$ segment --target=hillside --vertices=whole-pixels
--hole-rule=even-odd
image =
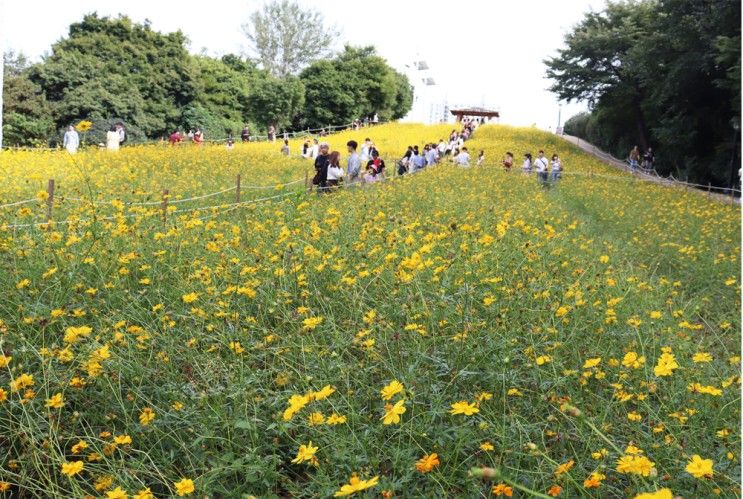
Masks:
[[[462,170],[445,163],[416,175],[321,197],[304,193],[304,178],[313,165],[297,156],[302,141],[291,141],[292,158],[279,155],[279,142],[203,147],[136,146],[113,153],[90,151],[71,156],[57,152],[25,151],[0,153],[0,205],[31,199],[25,204],[0,207],[0,367],[0,478],[12,492],[27,496],[100,496],[119,487],[129,495],[168,497],[180,492],[215,497],[328,497],[340,492],[407,497],[476,497],[501,494],[562,493],[561,497],[630,497],[666,487],[683,497],[733,496],[740,488],[740,209],[693,193],[641,182],[605,166],[556,136],[528,129],[484,125],[467,144],[473,157],[485,150],[486,166]],[[331,149],[345,154],[346,140],[373,138],[391,170],[406,146],[444,138],[452,127],[392,124],[330,136]],[[567,172],[555,187],[543,190],[532,176],[503,172],[499,162],[506,150],[520,156],[539,149],[560,154]],[[55,178],[54,226],[45,230],[45,188]],[[492,482],[468,475],[471,467],[498,468]],[[163,189],[170,191],[165,222],[161,202]],[[233,189],[237,173],[241,178],[240,205]]]

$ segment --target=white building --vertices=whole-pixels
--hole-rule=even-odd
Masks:
[[[407,122],[415,122],[427,124],[439,123],[448,120],[447,116],[448,112],[446,98],[442,89],[437,85],[429,67],[425,60],[418,60],[405,65],[405,72],[413,88],[413,101],[412,108],[402,121]]]

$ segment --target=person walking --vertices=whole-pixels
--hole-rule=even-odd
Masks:
[[[117,126],[112,126],[106,135],[106,149],[109,151],[114,152],[119,150],[120,142],[120,136],[116,127]]]
[[[356,151],[359,144],[354,140],[347,141],[347,148],[349,155],[347,161],[347,168],[346,170],[349,184],[353,184],[360,181],[360,170],[361,162],[358,154]]]
[[[288,139],[284,139],[282,148],[281,149],[281,153],[286,156],[289,156],[290,154],[289,141]]]
[[[124,125],[121,121],[116,124],[117,131],[119,135],[119,145],[121,146],[126,142],[127,138],[126,130]]]
[[[455,162],[459,167],[468,168],[470,165],[470,156],[467,147],[462,147],[460,152],[456,155]]]
[[[204,139],[204,135],[200,128],[197,128],[193,135],[192,139],[194,144],[198,146],[199,146],[203,145]]]
[[[524,161],[522,165],[522,171],[524,175],[528,175],[531,173],[532,167],[532,157],[531,153],[525,153],[524,156]]]
[[[272,142],[275,142],[276,136],[276,131],[274,126],[270,125],[268,128],[267,134],[268,136],[268,140]]]
[[[562,170],[562,165],[559,158],[558,154],[553,154],[551,160],[551,173],[552,183],[556,183],[559,178],[560,178]]]
[[[180,143],[183,139],[179,131],[175,130],[169,137],[169,142],[171,146],[174,146]]]
[[[482,150],[479,152],[478,159],[476,165],[477,166],[482,166],[485,160],[485,155],[484,150]]]
[[[647,170],[652,170],[653,168],[655,157],[654,159],[654,154],[652,148],[649,147],[647,151],[645,153],[643,157],[643,168]]]
[[[514,158],[512,153],[507,151],[502,162],[503,168],[505,172],[510,172],[513,165]]]
[[[634,173],[636,171],[640,157],[640,153],[639,148],[638,146],[634,146],[629,155],[629,159],[631,171]]]
[[[410,167],[410,173],[416,173],[421,170],[425,168],[425,159],[423,155],[419,153],[419,149],[417,145],[413,147],[413,150],[409,161]]]
[[[360,157],[360,162],[365,163],[369,161],[371,156],[371,150],[372,144],[370,138],[366,138],[361,148]]]
[[[248,125],[245,125],[241,132],[241,138],[242,142],[248,142],[250,141],[251,133]]]
[[[339,184],[343,179],[344,172],[340,165],[340,153],[337,151],[333,151],[329,156],[327,172],[327,188],[329,192],[338,188]]]
[[[314,165],[316,173],[312,183],[317,186],[317,190],[318,194],[322,194],[327,188],[327,179],[329,160],[329,145],[325,142],[319,143],[319,154],[315,159]]]
[[[548,161],[544,155],[544,151],[539,149],[538,156],[534,161],[534,165],[537,173],[537,177],[540,183],[544,186],[548,186]]]
[[[79,147],[79,136],[74,126],[70,125],[64,135],[63,140],[63,147],[71,154],[76,154]]]

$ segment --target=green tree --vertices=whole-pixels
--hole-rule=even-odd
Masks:
[[[328,54],[337,32],[333,27],[326,25],[322,15],[315,10],[301,8],[298,3],[288,0],[273,0],[265,5],[262,10],[256,11],[251,14],[247,23],[243,25],[243,30],[259,60],[263,68],[275,77],[283,77],[296,74],[313,61]]]
[[[3,132],[5,145],[26,146],[44,144],[54,132],[54,125],[51,113],[51,108],[46,100],[41,87],[33,82],[28,77],[28,60],[21,54],[9,53],[3,54],[4,59],[3,98],[4,102],[3,111]]]
[[[560,50],[557,56],[547,60],[547,74],[554,82],[551,88],[561,99],[587,101],[593,113],[581,129],[585,138],[623,157],[636,142],[644,149],[654,145],[657,155],[656,168],[662,173],[670,173],[702,184],[733,185],[739,161],[740,85],[740,2],[736,0],[649,0],[638,2],[610,2],[604,11],[589,13],[565,39],[566,47]]]
[[[68,37],[53,44],[51,55],[30,69],[30,78],[43,89],[46,97],[54,107],[55,124],[59,127],[82,118],[103,119],[115,117],[151,136],[162,135],[180,122],[182,108],[194,99],[196,88],[193,78],[190,57],[185,47],[186,37],[180,32],[162,34],[151,29],[149,23],[136,24],[126,17],[111,19],[91,14],[84,17],[82,22],[71,24]]]
[[[246,103],[248,111],[258,123],[266,127],[273,125],[277,130],[290,124],[293,118],[300,110],[304,104],[305,92],[302,82],[296,77],[290,76],[280,79],[268,75],[254,80]]]
[[[407,78],[390,67],[384,59],[376,54],[373,47],[357,48],[346,46],[343,52],[330,61],[317,61],[303,71],[300,76],[306,88],[306,103],[300,126],[313,128],[325,126],[329,124],[348,123],[357,118],[378,114],[381,119],[396,119],[405,115],[412,105],[412,89]]]

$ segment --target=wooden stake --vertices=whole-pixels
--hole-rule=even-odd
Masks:
[[[46,215],[46,223],[48,224],[47,229],[51,230],[52,213],[54,197],[55,183],[55,179],[49,179],[48,181],[47,192],[48,196],[46,202],[47,206]]]
[[[241,176],[239,173],[236,178],[236,203],[240,203],[241,199]]]
[[[708,197],[711,197],[711,182],[708,182]]]
[[[162,201],[161,205],[162,215],[163,222],[166,222],[167,216],[168,199],[169,195],[169,191],[170,190],[166,189],[162,191]]]

